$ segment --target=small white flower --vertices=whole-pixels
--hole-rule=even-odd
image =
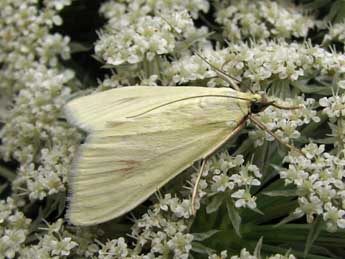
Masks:
[[[52,247],[52,253],[53,255],[66,256],[70,254],[70,250],[71,250],[78,245],[76,242],[72,241],[71,237],[66,237],[61,240],[62,241],[56,240],[51,240],[50,244]]]
[[[256,201],[255,203],[256,197],[252,196],[248,191],[241,189],[231,194],[232,199],[233,198],[235,198],[235,207],[239,208],[243,207],[247,207],[251,209],[257,208],[256,207]]]

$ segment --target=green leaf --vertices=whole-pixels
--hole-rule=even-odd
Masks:
[[[241,237],[240,230],[241,221],[242,221],[240,214],[239,214],[237,209],[234,205],[232,200],[229,198],[227,201],[226,206],[227,204],[227,210],[229,218],[236,233],[239,237]]]
[[[278,196],[288,197],[292,197],[297,196],[297,189],[291,189],[287,190],[280,190],[272,191],[262,192],[263,195],[274,197],[280,197]]]
[[[77,42],[72,42],[70,43],[71,53],[73,53],[86,52],[92,50],[93,46],[92,44]]]
[[[303,3],[303,2],[307,2],[309,3],[304,4],[304,8],[307,9],[309,9],[314,10],[325,6],[329,4],[332,0],[316,0],[309,2],[307,1],[305,0],[300,1]]]
[[[303,216],[297,215],[296,215],[292,213],[293,214],[291,214],[283,219],[277,224],[273,227],[278,227],[287,223],[294,220],[301,218]]]
[[[328,15],[323,19],[328,19],[334,22],[335,23],[341,22],[344,20],[345,16],[345,2],[342,0],[336,0],[338,1],[334,1]]]
[[[335,140],[336,141],[334,137],[325,137],[327,138],[318,139],[314,139],[314,142],[320,144],[334,144]]]
[[[61,193],[61,198],[59,199],[58,210],[58,216],[56,217],[60,217],[64,211],[65,210],[66,200],[66,193],[64,192]]]
[[[273,164],[269,165],[272,167],[277,171],[281,171],[283,168],[283,167]]]
[[[319,128],[322,127],[325,122],[328,121],[328,117],[327,115],[322,113],[323,112],[318,112],[317,115],[320,119],[320,121],[319,122],[315,122],[313,121],[306,126],[301,132],[301,134],[305,136],[305,137],[308,136],[312,135],[319,131]]]
[[[263,237],[261,237],[258,242],[255,248],[253,256],[254,255],[257,259],[261,259],[261,252],[263,240]]]
[[[320,95],[332,95],[332,91],[333,87],[320,86],[318,85],[306,84],[306,82],[300,81],[293,81],[295,82],[291,82],[291,85],[295,87],[304,93],[312,93]]]
[[[3,183],[5,184],[0,185],[0,194],[8,187],[8,183]]]
[[[17,173],[13,172],[5,167],[1,165],[0,166],[0,176],[5,178],[6,179],[10,182],[11,182],[15,179],[16,175],[16,174]]]
[[[224,194],[220,194],[215,196],[211,199],[211,202],[207,204],[206,210],[207,214],[213,213],[213,212],[217,211],[223,202],[225,198],[225,196]]]
[[[260,209],[256,208],[252,208],[249,210],[251,210],[259,214],[264,216],[265,215],[264,212],[263,213]]]
[[[206,246],[201,243],[197,242],[192,242],[192,249],[190,249],[194,252],[201,254],[208,254],[215,253],[215,250],[210,248]]]
[[[42,223],[43,215],[43,211],[42,207],[39,207],[38,209],[38,213],[36,217],[31,223],[29,229],[29,233],[36,231],[41,223]],[[30,239],[35,240],[37,239],[37,236],[35,235],[28,236],[29,239],[25,240],[30,242]]]
[[[318,237],[323,227],[323,222],[320,217],[317,217],[316,219],[311,226],[306,242],[304,253],[304,257],[306,257],[308,254],[314,242]]]
[[[193,237],[194,237],[193,240],[198,241],[203,241],[209,238],[215,234],[221,231],[219,230],[211,230],[206,232],[200,233],[192,233]]]

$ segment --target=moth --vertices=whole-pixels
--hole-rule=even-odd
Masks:
[[[90,225],[104,222],[122,215],[136,207],[173,178],[198,160],[203,160],[201,172],[209,155],[210,156],[232,137],[242,129],[248,119],[260,128],[266,130],[265,126],[254,116],[271,105],[283,109],[291,109],[295,107],[283,107],[269,100],[263,95],[251,93],[245,93],[228,88],[184,87],[156,87],[134,86],[119,88],[97,93],[72,100],[65,106],[65,113],[68,120],[88,133],[85,143],[81,145],[72,166],[72,171],[69,181],[70,195],[67,216],[71,223],[77,225]],[[196,188],[194,188],[193,201],[196,194]],[[274,133],[267,131],[278,139]],[[292,149],[295,147],[286,144]]]

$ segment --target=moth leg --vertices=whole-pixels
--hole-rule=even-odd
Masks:
[[[197,195],[198,188],[201,178],[202,175],[206,164],[207,163],[207,159],[203,159],[202,162],[198,175],[196,179],[196,181],[193,189],[192,198],[192,205],[191,203],[192,215],[195,216],[196,214],[195,203]]]
[[[194,215],[195,217],[196,212],[195,205],[198,189],[200,182],[204,169],[209,157],[212,155],[222,146],[242,129],[246,121],[248,116],[245,116],[222,142],[216,146],[203,158],[201,166],[197,177],[194,186],[192,196],[192,205],[191,203],[192,215]]]
[[[259,128],[267,132],[268,133],[278,141],[278,142],[287,147],[291,150],[300,154],[304,156],[306,156],[302,151],[294,146],[289,144],[282,140],[282,139],[269,129],[268,129],[266,125],[265,125],[254,117],[255,116],[249,115],[248,116],[249,120],[255,125]]]

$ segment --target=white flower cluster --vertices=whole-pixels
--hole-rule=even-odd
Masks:
[[[222,251],[220,255],[214,254],[211,255],[207,258],[212,259],[260,259],[263,257],[259,257],[255,255],[253,255],[244,248],[244,249],[241,250],[240,255],[236,255],[229,257],[228,258],[227,252],[226,250]],[[276,255],[266,256],[265,259],[296,259],[296,257],[295,256],[291,254],[284,255],[278,254],[274,254]]]
[[[63,72],[43,66],[39,66],[34,69],[30,69],[25,72],[22,79],[26,86],[19,93],[15,100],[15,105],[9,114],[10,118],[0,133],[3,142],[0,150],[7,161],[11,156],[21,163],[21,165],[17,179],[13,182],[13,187],[15,191],[24,193],[32,199],[42,199],[46,196],[64,190],[67,175],[76,144],[79,142],[79,135],[76,130],[71,128],[64,122],[58,120],[61,115],[61,110],[67,98],[70,94],[70,89],[65,85],[71,82],[74,74],[67,70]]]
[[[283,105],[287,107],[290,106],[299,106],[300,108],[292,110],[288,110],[280,109],[270,106],[266,110],[262,112],[257,115],[259,119],[265,126],[282,140],[287,143],[291,142],[291,140],[300,138],[300,133],[297,129],[301,126],[309,124],[311,121],[318,122],[321,120],[317,115],[316,111],[312,109],[316,100],[309,98],[305,100],[302,98],[296,98],[294,99],[286,99]],[[263,144],[265,140],[272,141],[276,140],[266,131],[259,131],[250,131],[249,136],[253,139],[256,146],[259,146]],[[281,101],[277,101],[277,103],[281,104]]]
[[[163,81],[165,85],[172,85],[181,84],[181,85],[198,80],[208,79],[216,76],[216,73],[212,70],[209,67],[206,63],[197,56],[192,56],[186,55],[164,66],[163,74],[165,80]],[[217,53],[213,53],[216,55]],[[217,58],[211,59],[213,60]]]
[[[68,59],[70,55],[69,42],[68,37],[57,34],[50,34],[49,31],[54,25],[61,25],[62,19],[58,16],[57,12],[65,6],[70,4],[71,0],[55,1],[51,1],[47,0],[43,1],[41,7],[37,0],[5,0],[0,2],[0,8],[1,12],[0,21],[0,36],[1,40],[0,59],[2,73],[0,73],[0,87],[2,95],[5,90],[10,93],[18,90],[24,87],[25,83],[21,80],[22,72],[32,67],[36,66],[35,63],[45,64],[54,67],[58,65],[58,58]]]
[[[208,49],[201,54],[212,64],[218,68],[222,68],[225,72],[241,81],[243,86],[247,88],[251,87],[259,91],[258,87],[267,83],[277,81],[284,82],[284,80],[295,81],[304,76],[313,76],[317,75],[333,77],[336,73],[340,79],[345,79],[345,55],[329,52],[321,47],[304,44],[280,42],[262,42],[257,44],[253,43],[249,45],[244,43],[231,44],[225,49],[215,51]],[[215,77],[214,71],[210,72],[204,61],[197,57],[184,56],[182,58],[172,62],[170,66],[167,66],[163,73],[167,77],[166,81],[176,84],[182,84],[194,80]],[[218,79],[216,83],[211,81],[208,86],[213,86],[228,85]],[[280,91],[283,92],[288,91],[282,87],[290,86],[282,84]]]
[[[0,58],[1,69],[0,78],[0,120],[5,120],[8,114],[9,107],[11,107],[13,97],[17,91],[25,87],[25,81],[23,81],[23,73],[31,68],[35,68],[39,64],[48,65],[54,67],[58,66],[58,58],[66,59],[70,57],[69,38],[56,33],[50,35],[49,30],[55,25],[60,25],[63,21],[57,13],[64,5],[70,4],[71,0],[55,1],[44,0],[40,5],[37,0],[5,0],[0,2],[0,8],[1,12],[0,19],[0,39],[1,37]]]
[[[154,208],[137,220],[132,228],[132,232],[131,237],[136,240],[135,249],[129,248],[123,238],[114,239],[101,246],[101,249],[97,252],[99,253],[98,258],[103,259],[119,258],[142,259],[164,258],[163,256],[168,254],[175,258],[187,259],[190,251],[192,247],[193,235],[188,233],[188,228],[184,219],[189,218],[190,216],[190,200],[180,200],[177,198],[172,198],[171,194],[166,194],[154,207]],[[150,247],[150,250],[140,252],[143,247]]]
[[[171,53],[175,48],[177,32],[186,35],[195,33],[196,29],[188,12],[197,17],[198,11],[207,11],[209,6],[208,2],[203,0],[183,1],[147,1],[136,1],[124,1],[124,3],[119,3],[116,1],[109,1],[102,5],[100,11],[109,21],[105,27],[103,32],[100,33],[100,38],[95,47],[96,54],[104,60],[107,64],[116,66],[124,63],[135,64],[144,61],[152,61],[156,55]],[[159,14],[156,16],[151,16],[155,14]]]
[[[289,163],[288,169],[282,169],[280,172],[281,179],[285,179],[285,184],[294,184],[297,189],[299,206],[294,213],[297,217],[306,215],[308,223],[314,222],[315,217],[322,217],[329,231],[334,231],[345,228],[345,185],[344,181],[345,173],[345,163],[343,158],[326,152],[324,145],[309,144],[302,149],[306,157],[296,154],[290,154],[284,158],[284,161]]]
[[[52,194],[64,189],[65,178],[72,155],[74,151],[72,146],[78,142],[78,134],[63,123],[57,121],[61,115],[61,109],[70,93],[70,89],[66,86],[74,76],[72,71],[60,69],[58,58],[68,59],[70,55],[69,38],[56,33],[51,35],[49,31],[54,25],[59,25],[63,22],[58,13],[63,7],[70,4],[71,0],[43,1],[39,4],[37,0],[13,1],[4,0],[0,4],[1,13],[0,22],[0,37],[5,40],[1,41],[0,58],[1,67],[0,80],[1,98],[6,101],[1,103],[1,109],[13,109],[1,113],[2,119],[7,122],[0,132],[2,143],[0,151],[6,161],[13,158],[21,163],[19,174],[12,187],[17,192],[23,192],[33,199],[42,199],[48,194]],[[19,90],[19,95],[12,94]]]
[[[320,106],[323,107],[322,112],[328,116],[329,121],[329,125],[332,132],[330,136],[335,147],[339,149],[340,152],[344,152],[345,144],[345,95],[336,95],[329,97],[324,97],[319,100]]]
[[[63,258],[70,255],[72,250],[78,246],[77,242],[73,241],[68,232],[64,229],[63,225],[63,221],[64,220],[60,219],[52,224],[48,224],[48,228],[41,228],[46,231],[41,234],[37,234],[39,242],[33,245],[29,245],[25,247],[20,251],[21,253],[18,259],[28,259],[37,258],[39,259],[50,258],[54,259]]]
[[[234,200],[235,207],[240,208],[245,208],[256,209],[256,197],[250,193],[250,188],[253,186],[258,186],[261,184],[260,180],[262,176],[257,167],[252,164],[248,164],[244,165],[244,160],[242,155],[238,155],[234,157],[230,156],[228,152],[223,152],[211,159],[208,165],[208,169],[203,172],[203,179],[200,181],[198,198],[200,199],[206,195],[211,195],[221,192],[226,193]],[[192,177],[192,183],[194,183],[196,178],[196,173]],[[197,204],[197,209],[200,204]]]
[[[175,41],[173,33],[169,32],[171,31],[170,27],[162,18],[158,17],[142,16],[144,17],[139,17],[137,22],[127,29],[116,32],[108,33],[101,33],[100,38],[95,47],[96,54],[101,57],[108,64],[114,65],[114,66],[126,63],[134,64],[143,61],[144,59],[151,60],[157,55],[165,54],[171,52],[175,46]]]
[[[323,43],[335,42],[345,43],[345,23],[343,22],[341,23],[337,23],[329,26],[329,30],[327,34],[324,36]]]
[[[219,24],[224,25],[224,36],[232,41],[238,41],[250,38],[258,40],[275,37],[276,38],[284,38],[289,39],[293,37],[306,37],[308,32],[315,24],[314,19],[310,16],[304,14],[303,9],[295,5],[289,1],[284,1],[254,0],[256,1],[246,0],[242,1],[223,1],[218,4],[216,16],[216,20]]]
[[[250,191],[251,186],[258,186],[261,184],[260,179],[262,176],[258,169],[255,165],[249,164],[244,165],[244,161],[243,156],[239,155],[235,157],[230,156],[227,152],[222,152],[216,160],[214,158],[210,166],[210,171],[212,174],[212,179],[210,183],[210,187],[212,192],[224,192],[229,191],[231,197],[234,201],[234,203],[237,208],[246,207],[252,209],[256,209],[256,197],[251,194]]]
[[[334,95],[336,96],[328,97],[324,97],[319,100],[320,105],[323,107],[323,111],[330,119],[333,122],[340,118],[344,118],[345,116],[345,95]]]
[[[27,237],[29,233],[29,229],[31,220],[25,217],[23,213],[19,211],[13,199],[7,197],[7,200],[0,200],[0,258],[14,258],[17,254],[23,247]]]
[[[223,250],[219,255],[217,254],[213,254],[209,255],[208,259],[226,259],[228,258],[228,254],[226,250]]]
[[[123,258],[129,258],[129,253],[127,245],[124,239],[125,238],[119,237],[121,238],[111,240],[109,241],[104,245],[102,245],[102,247],[98,252],[98,258],[100,259],[104,259]]]

